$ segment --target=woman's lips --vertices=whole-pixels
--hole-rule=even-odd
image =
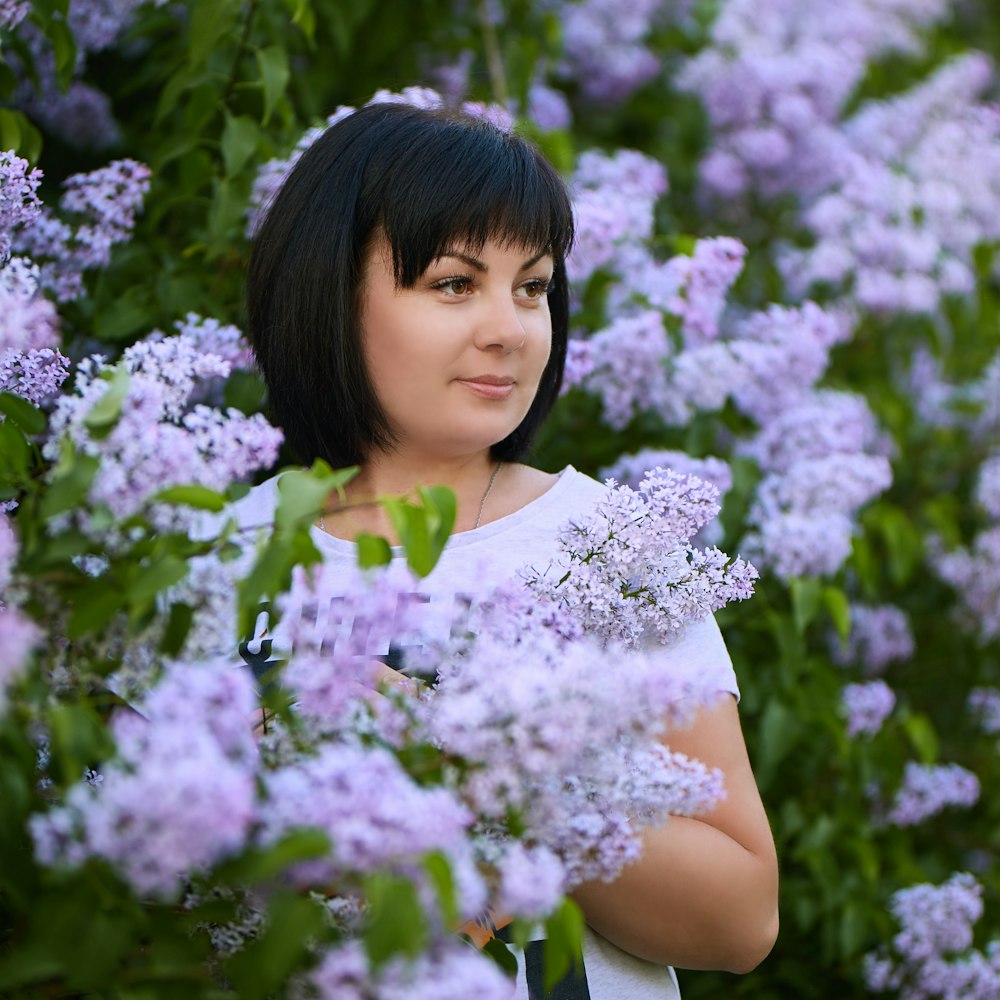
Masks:
[[[459,379],[458,381],[472,392],[482,398],[494,400],[505,400],[511,396],[515,387],[515,380],[510,377],[486,376],[479,376],[472,379]]]

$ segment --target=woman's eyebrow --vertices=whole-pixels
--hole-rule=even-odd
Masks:
[[[451,258],[459,260],[481,273],[488,273],[488,267],[484,262],[477,258],[454,249],[448,249],[441,254],[438,259]],[[518,271],[522,272],[531,268],[544,258],[551,255],[551,250],[543,249],[522,264]]]

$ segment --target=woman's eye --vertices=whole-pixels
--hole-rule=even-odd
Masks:
[[[435,283],[433,287],[438,290],[445,291],[452,295],[459,296],[467,294],[471,289],[472,283],[472,279],[464,276],[453,276]]]
[[[533,279],[520,286],[520,291],[524,297],[532,299],[538,299],[543,297],[548,294],[551,286],[551,280],[540,279]]]

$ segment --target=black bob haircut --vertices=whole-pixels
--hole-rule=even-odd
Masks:
[[[271,204],[252,246],[247,279],[247,333],[268,390],[271,413],[297,460],[308,464],[321,457],[336,468],[363,462],[372,450],[390,450],[394,440],[364,362],[360,327],[361,287],[367,250],[381,233],[391,247],[397,285],[411,288],[435,259],[456,245],[478,253],[490,238],[507,246],[551,253],[556,265],[548,298],[552,327],[551,354],[532,405],[519,427],[490,449],[495,460],[515,460],[524,455],[559,393],[565,364],[569,311],[565,259],[573,239],[572,209],[564,182],[534,145],[483,120],[461,113],[386,103],[365,106],[329,128],[300,158]]]

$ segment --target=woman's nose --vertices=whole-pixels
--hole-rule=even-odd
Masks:
[[[500,294],[484,301],[484,308],[478,319],[476,334],[476,346],[483,350],[497,349],[506,354],[518,350],[526,341],[526,332],[518,306],[509,294]]]

